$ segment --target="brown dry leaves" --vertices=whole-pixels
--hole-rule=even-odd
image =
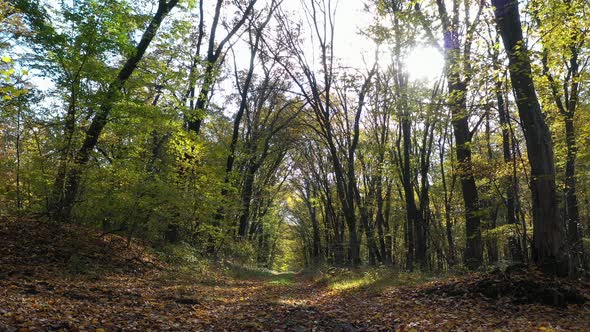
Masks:
[[[495,302],[479,297],[449,298],[431,295],[425,297],[418,286],[387,289],[378,295],[369,289],[337,294],[306,280],[297,279],[295,285],[275,285],[264,279],[244,281],[223,279],[216,284],[195,284],[188,279],[159,272],[142,276],[112,276],[99,280],[79,278],[66,278],[44,275],[0,280],[0,330],[17,331],[51,330],[56,331],[111,331],[125,330],[146,331],[191,331],[195,330],[222,331],[264,330],[269,331],[484,331],[505,330],[532,331],[555,330],[582,331],[590,329],[590,307],[586,305],[570,305],[567,310],[539,305],[515,305],[499,300]]]
[[[77,248],[86,255],[94,255],[105,267],[109,264],[116,266],[113,270],[96,277],[63,273],[64,263],[62,243],[38,239],[29,231],[18,233],[0,221],[0,331],[201,331],[467,331],[550,331],[555,330],[590,331],[590,305],[571,305],[563,309],[538,304],[518,305],[504,298],[491,300],[472,293],[451,297],[425,291],[457,280],[425,284],[418,286],[389,287],[378,291],[370,286],[359,289],[336,292],[321,284],[296,275],[287,282],[277,282],[279,277],[264,277],[248,280],[238,280],[217,274],[217,279],[201,281],[191,276],[177,274],[151,266],[161,264],[140,252],[140,248],[131,248],[132,256],[153,261],[149,268],[135,260],[103,257],[104,254],[130,256],[114,237],[97,253],[92,253],[91,247]],[[38,226],[47,233],[51,230]]]

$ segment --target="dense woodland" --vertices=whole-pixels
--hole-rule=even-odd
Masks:
[[[0,2],[0,216],[35,216],[48,222],[79,224],[160,246],[180,242],[207,257],[224,257],[277,270],[298,269],[307,266],[339,266],[384,265],[399,270],[433,272],[476,270],[519,263],[535,265],[551,276],[581,275],[588,269],[590,240],[590,155],[584,147],[589,143],[590,2],[583,0],[490,0],[365,1],[363,15],[372,18],[365,28],[348,37],[341,32],[350,22],[338,19],[338,12],[353,0],[137,0],[9,0]],[[445,66],[430,79],[416,79],[407,68],[408,57],[425,46],[438,50]],[[373,49],[337,49],[337,38],[369,41]],[[357,64],[346,63],[341,56],[354,52],[363,55]]]

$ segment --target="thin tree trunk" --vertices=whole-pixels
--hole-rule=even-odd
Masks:
[[[317,216],[317,211],[316,207],[313,202],[316,190],[311,190],[310,183],[305,183],[302,190],[303,198],[307,207],[310,218],[312,225],[312,241],[311,256],[313,264],[316,265],[321,262],[321,245],[319,224]]]
[[[393,234],[391,234],[390,226],[391,212],[392,185],[389,182],[386,187],[385,204],[384,217],[384,221],[383,225],[385,233],[385,251],[388,263],[392,265],[395,263],[393,257],[392,249],[393,247]]]
[[[565,120],[566,142],[567,151],[565,177],[565,185],[566,189],[565,193],[568,239],[570,249],[573,268],[578,268],[582,261],[583,251],[580,226],[580,218],[576,188],[575,165],[577,152],[577,148],[574,125],[573,113],[570,109],[567,113]]]
[[[445,129],[439,142],[439,154],[441,178],[443,192],[444,204],[445,228],[445,233],[448,244],[447,262],[450,267],[454,266],[456,263],[456,252],[453,234],[453,219],[451,215],[452,209],[451,203],[452,201],[452,194],[455,186],[456,176],[453,175],[450,187],[447,182],[447,176],[445,171],[444,162],[445,151],[444,147],[447,139],[448,128],[445,124]]]
[[[498,109],[499,120],[501,128],[503,159],[506,165],[512,165],[511,143],[509,111],[508,107],[505,101],[502,86],[502,81],[497,73],[495,85],[495,90]],[[506,199],[505,203],[506,211],[506,223],[515,227],[517,226],[515,200],[515,193],[516,179],[508,173],[503,179],[503,183],[506,189]],[[515,234],[508,237],[508,246],[510,251],[511,257],[514,262],[523,262],[523,256],[521,244],[518,236]],[[497,53],[495,58],[491,61],[498,62]]]
[[[224,0],[217,0],[217,2],[209,36],[209,40],[206,59],[204,76],[199,95],[197,97],[197,101],[193,110],[193,114],[190,114],[187,120],[187,126],[190,131],[200,134],[201,126],[203,119],[205,115],[210,92],[216,80],[219,61],[222,55],[225,46],[229,41],[238,31],[242,27],[257,1],[258,0],[250,0],[250,2],[244,11],[241,17],[224,38],[217,44],[215,39],[220,18],[221,10]]]
[[[244,239],[248,233],[250,216],[250,210],[252,198],[254,187],[254,177],[258,167],[252,161],[246,171],[242,193],[242,209],[239,221],[238,238]]]

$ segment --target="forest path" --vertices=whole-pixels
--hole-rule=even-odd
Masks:
[[[357,330],[350,324],[327,313],[319,306],[323,298],[327,296],[326,289],[310,280],[295,274],[289,273],[242,279],[229,280],[220,285],[202,286],[210,290],[204,292],[215,295],[206,299],[208,303],[202,317],[214,329],[225,328],[229,330],[242,330],[246,329],[259,330],[270,330],[307,331],[315,329],[330,331],[350,331]]]
[[[216,280],[197,281],[188,275],[165,272],[135,276],[121,275],[106,276],[100,278],[63,276],[52,272],[32,275],[14,274],[0,277],[0,331],[117,331],[121,330],[154,331],[172,330],[177,331],[224,331],[265,330],[306,331],[313,330],[336,331],[357,331],[353,326],[324,313],[316,306],[325,295],[320,286],[293,274],[280,274],[262,277],[235,278],[221,277]]]
[[[506,299],[490,300],[475,295],[450,297],[426,291],[441,282],[432,284],[378,287],[370,284],[355,288],[337,289],[324,282],[313,281],[301,275],[285,274],[267,276],[227,277],[197,281],[192,277],[160,271],[156,273],[106,276],[100,278],[64,276],[51,272],[32,275],[14,274],[0,277],[0,331],[257,331],[496,331],[516,330],[521,331],[579,331],[590,330],[590,305],[571,305],[566,309],[537,304],[515,305]]]
[[[417,274],[399,273],[385,269],[371,269],[356,271],[337,269],[312,278],[304,274],[282,273],[263,273],[234,266],[194,263],[183,272],[162,263],[143,247],[133,243],[130,247],[123,238],[116,236],[98,236],[96,231],[71,225],[60,226],[31,220],[17,223],[0,223],[0,331],[94,331],[98,332],[123,331],[415,331],[554,331],[590,331],[590,304],[571,304],[564,308],[537,303],[517,305],[512,297],[485,298],[479,291],[482,285],[489,289],[498,289],[495,278],[502,278],[502,274],[468,274],[461,277],[429,280]],[[543,277],[524,271],[524,279],[517,276],[507,281],[532,286]],[[577,284],[586,297],[590,299],[590,282],[579,280]]]

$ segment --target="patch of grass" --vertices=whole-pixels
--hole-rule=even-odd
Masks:
[[[333,268],[324,273],[315,273],[320,277],[315,281],[324,285],[329,289],[338,292],[345,292],[363,289],[368,289],[377,293],[386,288],[405,286],[411,286],[420,284],[437,279],[437,277],[423,273],[413,272],[401,272],[390,268],[382,267],[377,268],[364,268],[356,270],[344,269],[337,269]]]
[[[229,265],[229,272],[231,276],[237,279],[241,280],[256,279],[260,279],[269,278],[273,276],[273,272],[267,269],[249,266],[239,265],[230,263],[226,263]]]
[[[231,277],[240,280],[262,280],[272,285],[283,286],[291,286],[295,284],[295,273],[291,272],[278,272],[263,268],[226,263],[229,268],[229,273]]]
[[[292,273],[278,273],[280,274],[273,275],[273,276],[269,282],[269,284],[280,286],[291,286],[295,284],[294,274]]]
[[[384,269],[363,269],[365,270],[353,271],[350,270],[346,271],[336,271],[331,273],[328,282],[328,288],[335,291],[346,291],[364,288],[372,286],[378,283],[382,283],[387,281],[393,279],[392,272]]]

